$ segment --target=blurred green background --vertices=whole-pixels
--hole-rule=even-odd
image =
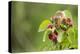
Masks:
[[[50,48],[52,48],[52,44],[50,40],[49,40],[47,36],[46,41],[47,42],[44,42],[42,41],[43,37],[43,32],[38,32],[39,25],[40,25],[42,21],[46,19],[50,19],[50,17],[54,15],[56,11],[61,10],[70,10],[71,13],[74,21],[74,25],[75,25],[77,29],[78,23],[78,6],[76,5],[71,5],[57,4],[42,3],[25,2],[21,2],[17,1],[15,2],[16,1],[12,2],[11,9],[12,7],[11,11],[12,9],[11,18],[11,27],[12,25],[11,29],[12,27],[11,32],[11,42],[12,52],[28,52],[41,51],[45,51],[54,50]]]

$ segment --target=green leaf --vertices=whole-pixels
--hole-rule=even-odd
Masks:
[[[62,42],[64,35],[63,37],[63,32],[59,32],[58,38],[57,39],[59,43]]]
[[[46,29],[48,25],[48,24],[52,24],[50,20],[45,20],[40,24],[38,32],[42,32],[42,31],[46,30]]]
[[[72,18],[72,16],[69,10],[64,10],[65,16],[68,17]]]
[[[70,42],[71,45],[68,47],[73,48],[77,48],[78,46],[78,41],[77,43],[78,39],[78,36],[77,38],[78,34],[77,31],[79,30],[75,29],[75,27],[71,28],[70,28],[69,32],[68,30],[69,36],[67,37],[69,42]]]
[[[65,38],[61,44],[62,45],[62,49],[68,49],[68,48],[70,44],[67,38]]]
[[[61,27],[65,29],[67,29],[67,26],[63,24],[61,24]]]
[[[45,42],[46,36],[48,36],[48,35],[51,31],[52,30],[48,29],[44,32],[43,38],[43,42]]]

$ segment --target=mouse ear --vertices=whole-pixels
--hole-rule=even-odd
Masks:
[[[55,20],[55,16],[51,16],[50,20],[51,18],[51,20]]]
[[[72,18],[72,15],[70,11],[68,10],[64,10],[65,16],[65,17],[70,18]]]

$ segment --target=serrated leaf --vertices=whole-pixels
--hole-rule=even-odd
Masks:
[[[68,49],[70,43],[69,42],[67,38],[65,38],[61,44],[62,45],[62,49]]]
[[[48,24],[52,24],[50,20],[44,20],[44,22],[43,20],[41,24],[40,24],[38,32],[40,32],[46,30],[46,29],[48,25]]]
[[[65,16],[71,18],[72,18],[71,12],[68,10],[64,10]]]

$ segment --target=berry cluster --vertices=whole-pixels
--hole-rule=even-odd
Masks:
[[[73,22],[71,18],[70,17],[66,17],[63,11],[60,11],[56,13],[57,14],[51,17],[52,24],[50,24],[46,27],[52,30],[51,31],[48,35],[49,39],[55,42],[57,42],[57,37],[60,35],[57,33],[60,33],[56,30],[60,29],[64,32],[66,32],[69,28],[73,26]],[[53,23],[53,21],[54,21],[54,22]]]

